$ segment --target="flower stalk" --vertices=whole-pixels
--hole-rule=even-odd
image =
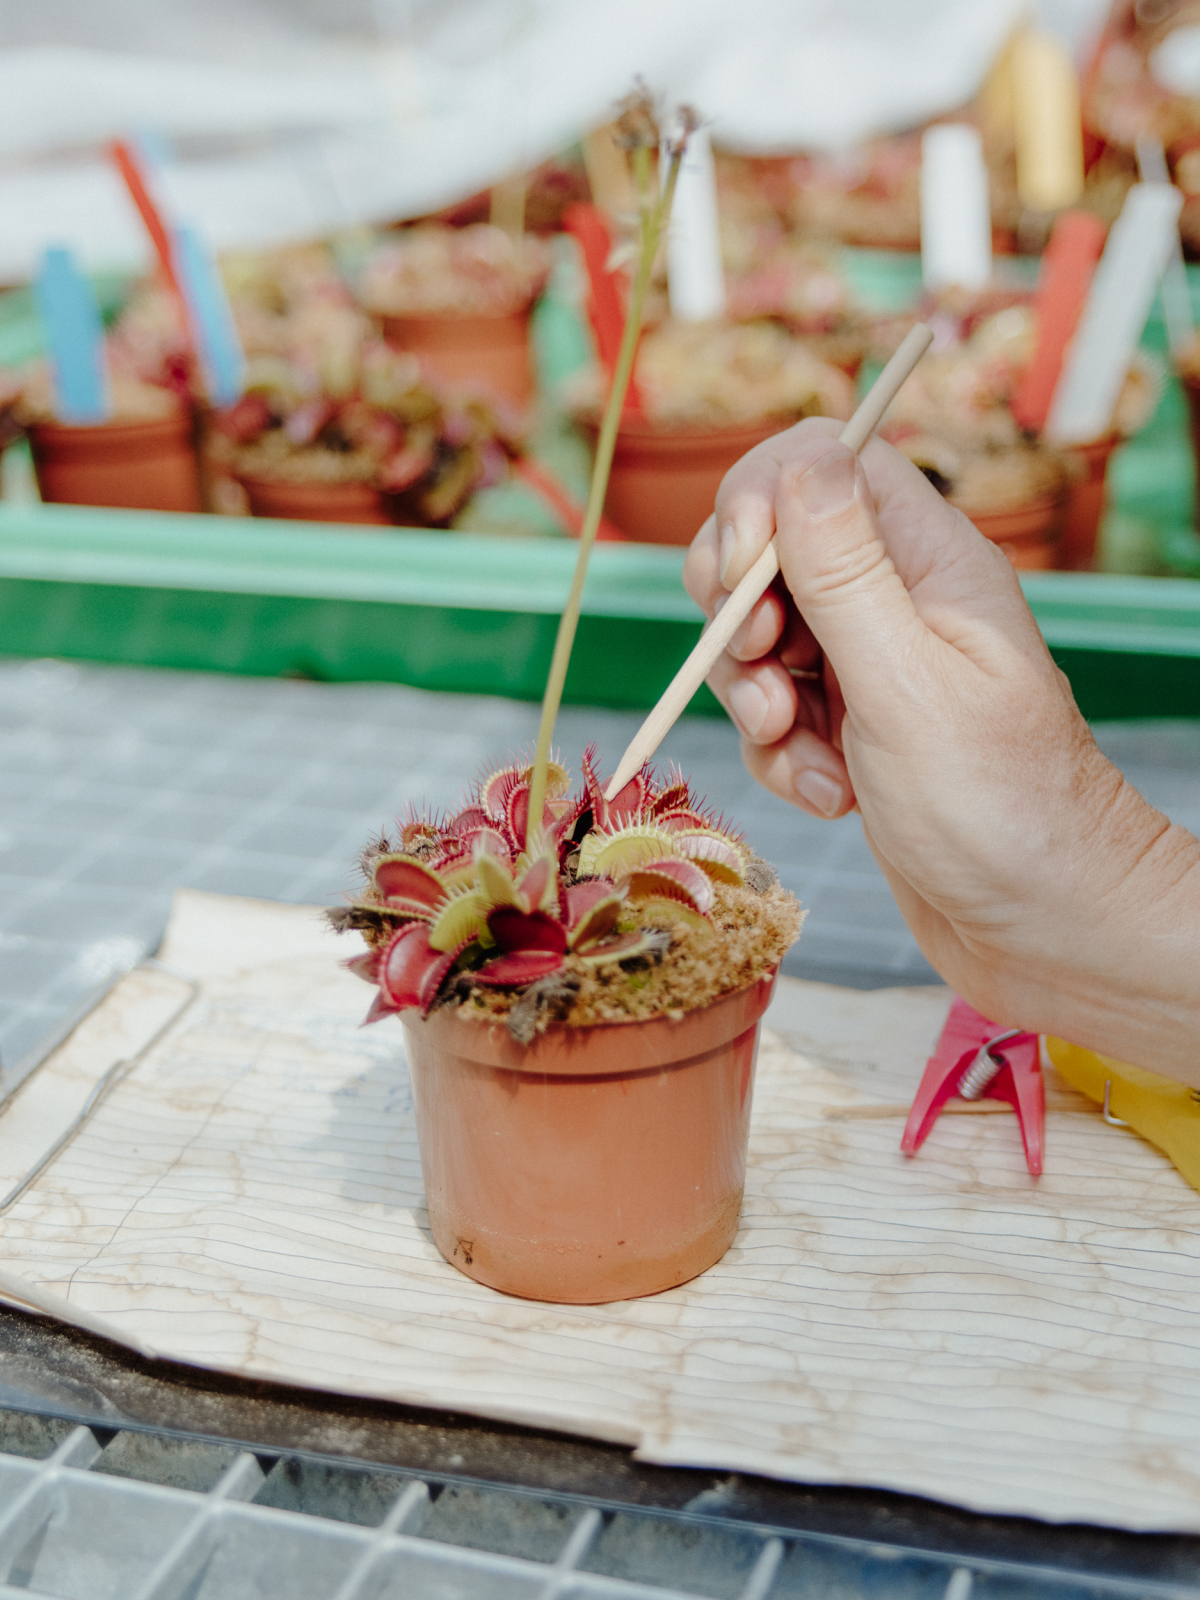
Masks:
[[[618,124],[620,140],[630,149],[638,200],[638,239],[636,263],[625,324],[601,426],[571,588],[560,620],[543,701],[531,781],[526,848],[532,856],[541,834],[552,740],[578,623],[589,560],[602,515],[617,435],[636,355],[646,295],[663,234],[669,220],[678,173],[687,142],[699,121],[689,107],[680,110],[678,132],[669,138],[661,138],[649,96],[642,92],[630,97]],[[657,171],[651,155],[656,146],[659,152]]]

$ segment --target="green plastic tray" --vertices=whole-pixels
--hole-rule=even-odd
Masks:
[[[575,556],[572,542],[409,531],[378,533],[251,520],[37,506],[0,508],[0,651],[12,655],[52,656],[275,676],[289,674],[331,680],[390,680],[428,688],[540,698]],[[1200,716],[1200,584],[1168,579],[1038,573],[1023,580],[1036,617],[1089,717]],[[651,705],[699,636],[699,619],[680,582],[683,551],[664,547],[599,545],[595,550],[565,696],[572,702],[636,708]],[[706,689],[694,699],[693,710],[714,710],[715,702]]]
[[[317,525],[32,505],[0,505],[0,652],[332,680],[392,680],[430,688],[540,698],[575,556],[574,542],[559,538],[396,530],[380,533]],[[1090,717],[1200,716],[1200,584],[1155,577],[1031,574],[1024,585],[1044,633]],[[601,545],[595,550],[565,697],[572,702],[638,708],[652,704],[698,637],[699,620],[679,581],[683,552],[663,547]],[[1170,381],[1152,424],[1113,459],[1114,508],[1106,522],[1106,555],[1142,571],[1200,571],[1200,542],[1192,531],[1193,470],[1179,389]],[[551,395],[588,353],[570,254],[561,250],[550,289],[535,318],[534,341],[541,386]],[[862,298],[880,309],[898,309],[920,291],[919,259],[887,252],[847,251],[845,267]],[[552,524],[520,485],[478,496],[468,526],[551,532]],[[42,343],[29,291],[0,295],[0,364],[29,359]],[[588,467],[579,440],[551,420],[538,442],[543,457],[582,496]],[[1166,348],[1161,319],[1152,318],[1143,343],[1153,350]],[[1029,282],[1037,264],[1013,258],[1002,270]],[[116,279],[99,284],[109,312],[121,299]],[[713,712],[717,702],[703,689],[691,708]],[[1192,292],[1200,309],[1200,271],[1191,269]]]
[[[539,699],[577,551],[573,542],[398,530],[380,534],[318,525],[48,506],[0,509],[0,648],[5,654],[54,656],[333,680],[391,680],[426,687]],[[600,546],[594,554],[567,691],[568,699],[629,707],[651,703],[698,636],[697,614],[679,583],[682,552],[665,548]]]

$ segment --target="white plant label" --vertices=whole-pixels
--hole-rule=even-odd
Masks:
[[[701,127],[692,134],[679,172],[672,207],[667,244],[668,285],[671,316],[683,321],[699,321],[722,317],[726,308],[726,293],[720,243],[718,202],[713,154],[707,131]]]
[[[920,187],[920,211],[922,276],[928,290],[950,287],[983,288],[992,276],[991,226],[988,178],[980,132],[969,124],[942,124],[928,128],[923,136]]]

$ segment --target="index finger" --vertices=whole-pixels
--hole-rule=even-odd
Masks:
[[[775,500],[781,468],[791,460],[798,446],[806,440],[838,436],[845,425],[834,418],[808,418],[754,447],[726,474],[717,493],[715,507],[716,563],[722,587],[731,592],[764,550],[776,531]]]
[[[785,597],[772,586],[759,598],[727,646],[727,650],[736,660],[756,660],[772,650],[785,634],[793,632],[800,624],[794,608],[785,603]],[[693,541],[684,562],[682,577],[684,588],[710,621],[730,595],[718,577],[718,549],[714,518],[710,516]]]

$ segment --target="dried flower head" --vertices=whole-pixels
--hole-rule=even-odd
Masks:
[[[378,989],[368,1020],[414,1008],[426,1015],[437,1004],[460,1003],[474,992],[506,991],[515,1000],[508,1018],[514,1037],[526,1043],[541,1024],[564,1017],[587,972],[635,970],[661,961],[675,928],[703,946],[712,940],[718,889],[744,889],[752,856],[739,834],[694,797],[684,777],[673,769],[661,781],[645,767],[609,802],[590,747],[583,756],[583,785],[571,795],[567,771],[552,761],[539,828],[530,829],[531,767],[520,762],[489,769],[448,818],[412,813],[401,823],[397,841],[381,837],[363,855],[366,888],[346,906],[330,914],[335,927],[362,931],[370,949],[348,965]]]
[[[682,157],[691,136],[702,126],[702,119],[694,107],[683,103],[675,110],[667,137],[662,141],[664,152],[668,158]]]
[[[656,103],[645,83],[639,78],[635,83],[635,89],[620,102],[620,111],[616,120],[614,138],[619,145],[630,150],[651,150],[659,148],[660,130]]]
[[[660,144],[660,132],[653,99],[639,80],[634,94],[627,98],[618,125],[618,141],[631,148],[633,173],[638,199],[639,252],[629,297],[624,328],[595,453],[591,483],[574,576],[559,625],[544,695],[535,757],[531,773],[531,816],[537,821],[546,790],[549,751],[579,617],[588,562],[600,520],[622,411],[632,373],[650,278],[668,220],[688,134],[686,128],[663,162],[653,163],[650,152]]]

